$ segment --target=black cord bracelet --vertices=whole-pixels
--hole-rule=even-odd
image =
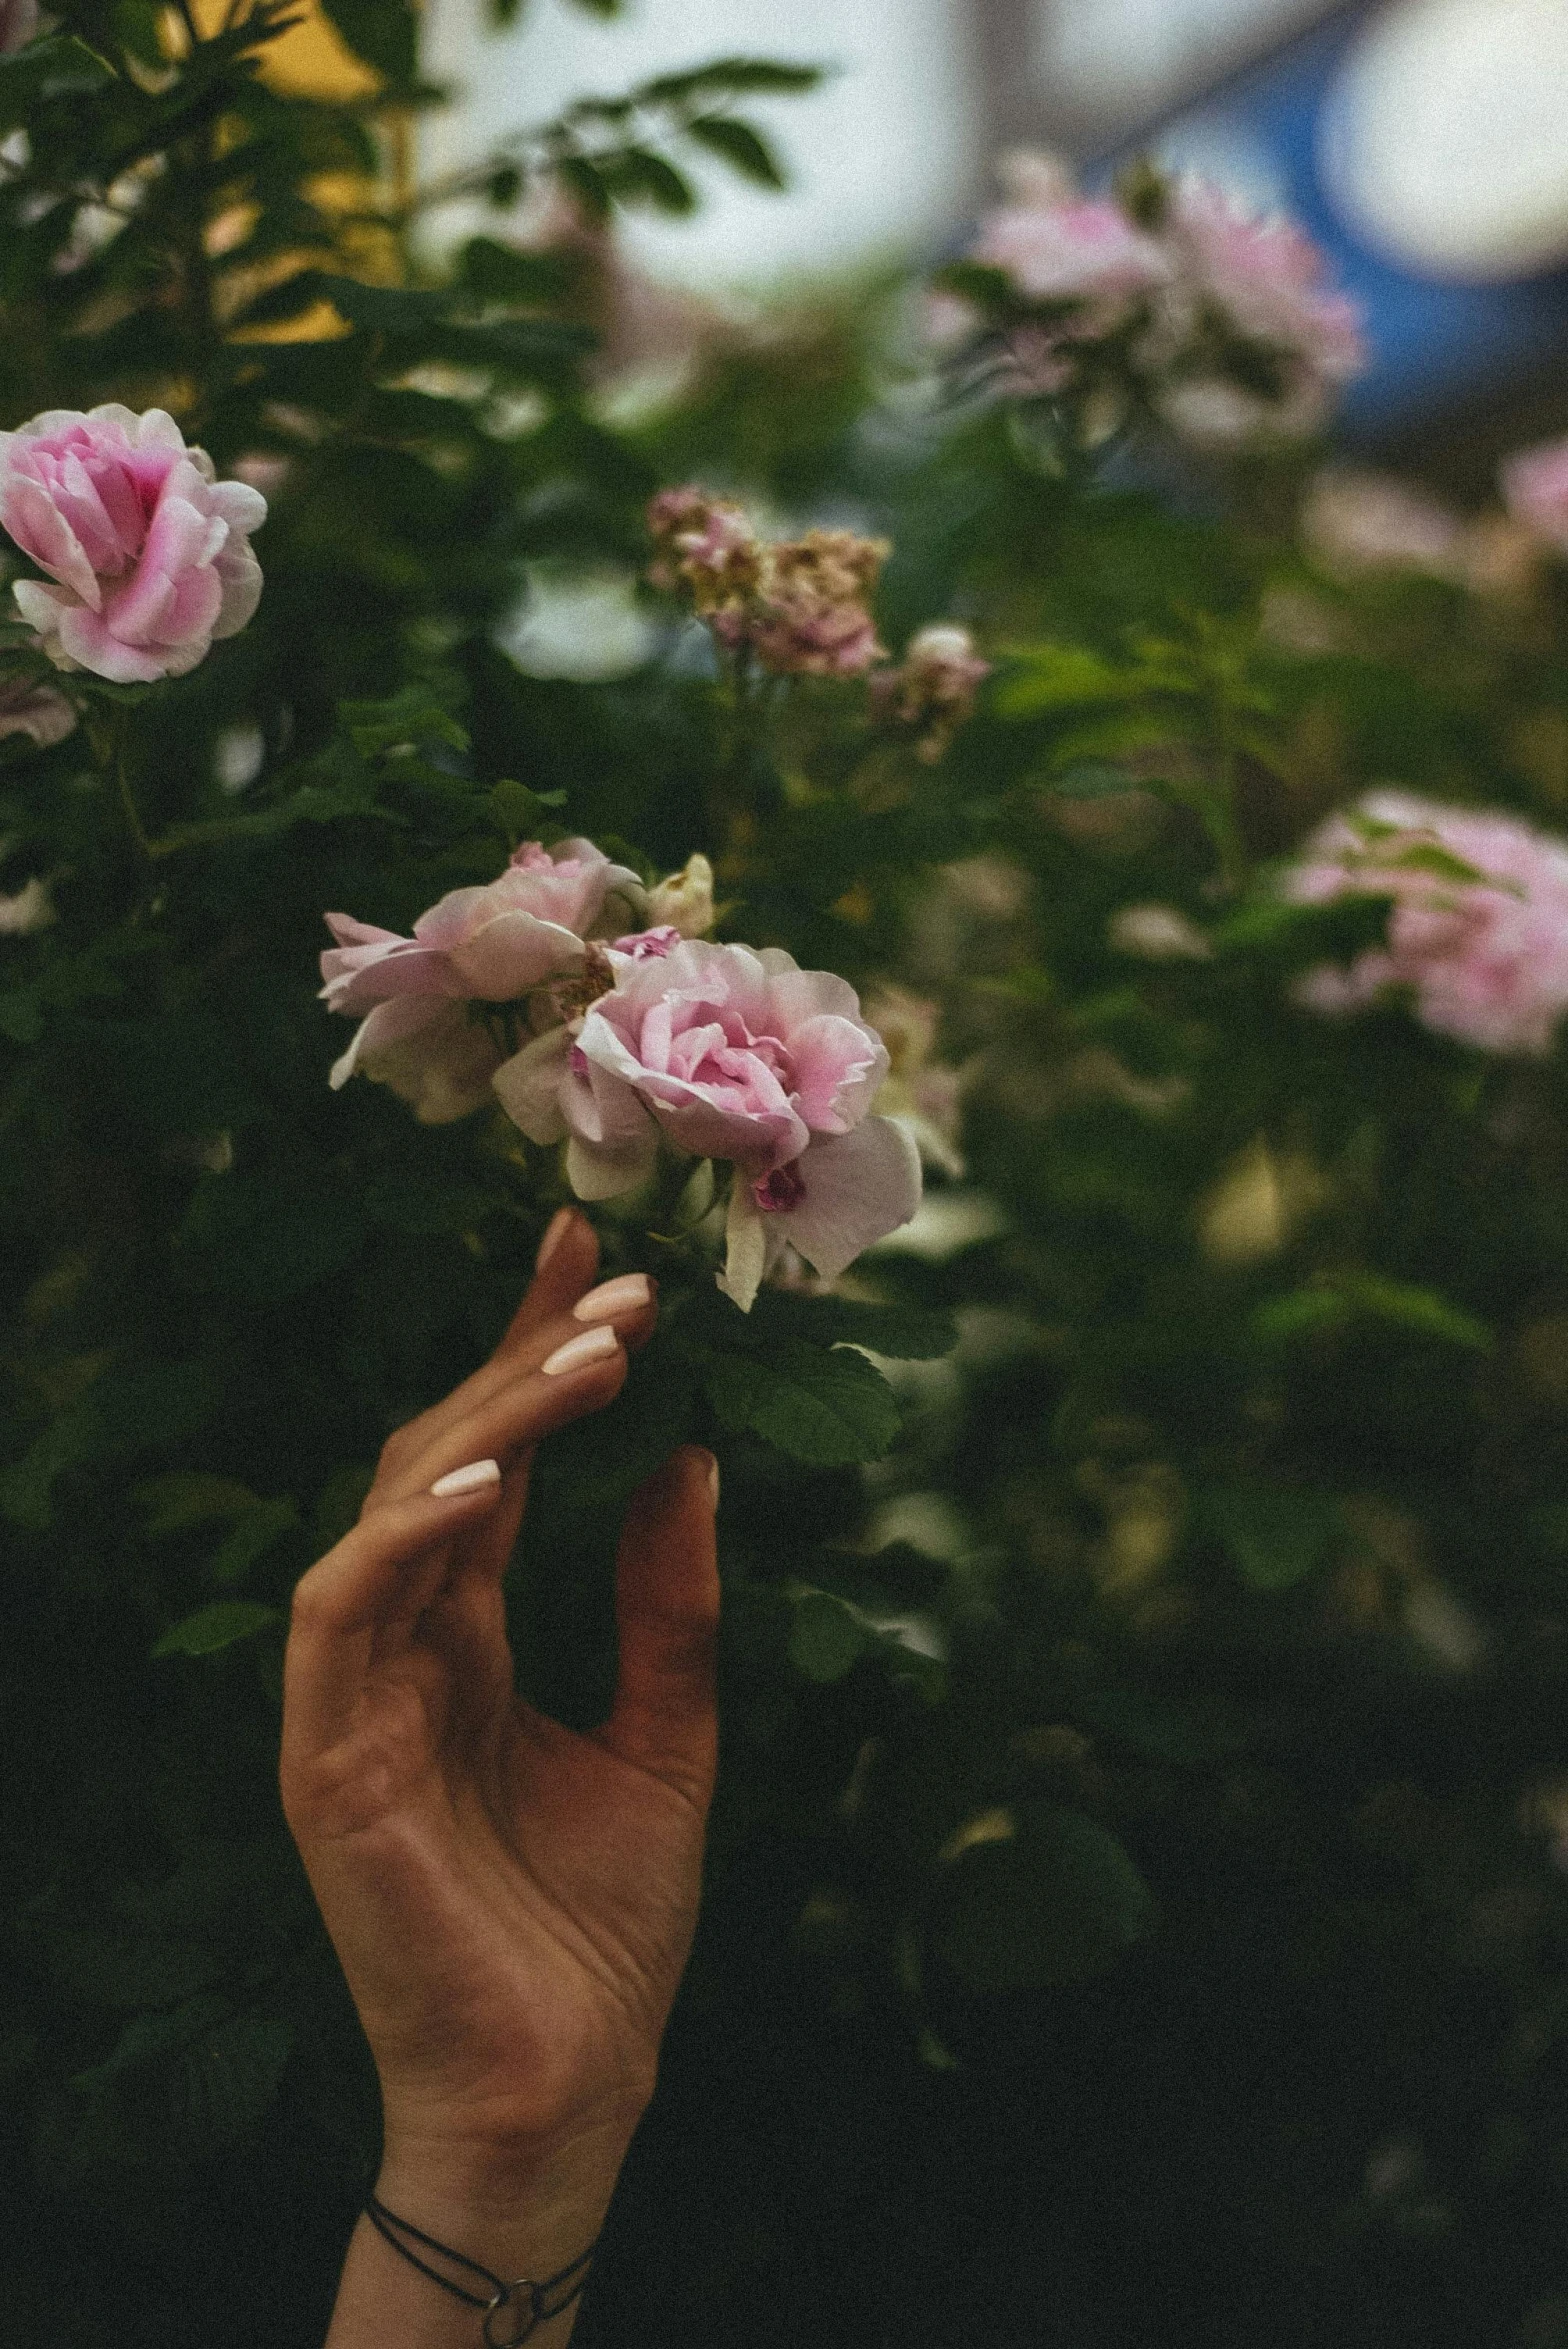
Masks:
[[[541,2283],[523,2277],[508,2282],[475,2261],[443,2244],[389,2210],[372,2192],[363,2206],[374,2227],[396,2252],[431,2280],[482,2315],[482,2337],[487,2349],[519,2349],[542,2323],[564,2312],[584,2291],[597,2238],[575,2260]],[[477,2294],[438,2272],[400,2238],[403,2234],[491,2287],[488,2295]],[[502,2316],[518,2321],[518,2328],[502,2333],[494,2328]]]

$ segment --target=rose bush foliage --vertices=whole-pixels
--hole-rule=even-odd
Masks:
[[[686,201],[689,152],[776,176],[745,103],[809,83],[807,69],[729,58],[537,126],[474,175],[495,217],[436,264],[379,178],[382,129],[425,103],[411,9],[332,7],[378,94],[343,105],[293,94],[266,62],[283,10],[177,20],[116,0],[0,5],[0,427],[6,431],[0,677],[0,961],[8,1420],[0,1490],[7,1573],[0,2168],[17,2227],[6,2319],[22,2338],[288,2349],[316,2342],[377,2129],[373,2082],[274,1797],[280,1631],[294,1579],[351,1518],[385,1432],[464,1373],[505,1321],[555,1208],[586,1195],[608,1267],[658,1275],[662,1324],[615,1410],[544,1451],[508,1604],[529,1692],[568,1720],[594,1719],[612,1671],[609,1528],[650,1463],[692,1433],[723,1458],[724,1762],[702,1936],[582,2322],[583,2342],[882,2341],[1543,2344],[1560,2334],[1568,1736],[1568,1109],[1561,1030],[1568,630],[1553,442],[1475,511],[1335,465],[1308,438],[1354,358],[1353,325],[1295,230],[1146,171],[1090,200],[1035,158],[943,290],[920,399],[901,318],[862,294],[721,332],[713,321],[662,411],[605,396],[651,302],[612,245],[618,205]],[[627,657],[545,675],[517,623],[573,576],[613,580],[638,622]],[[507,207],[545,163],[571,229],[529,246]],[[1206,502],[1159,498],[1179,438],[1201,440]]]

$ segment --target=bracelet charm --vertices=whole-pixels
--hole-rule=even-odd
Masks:
[[[484,2349],[521,2349],[541,2324],[565,2312],[584,2292],[597,2239],[579,2256],[541,2284],[526,2277],[506,2281],[478,2262],[441,2243],[390,2210],[372,2193],[367,2198],[364,2210],[379,2234],[400,2256],[443,2289],[480,2313]],[[440,2273],[401,2239],[405,2236],[492,2287],[488,2299]],[[499,2330],[502,2320],[512,2320],[515,2330]]]

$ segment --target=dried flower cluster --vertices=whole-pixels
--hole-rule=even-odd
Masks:
[[[883,654],[868,601],[888,550],[886,543],[843,530],[812,529],[796,540],[766,541],[741,508],[692,486],[663,492],[651,503],[648,519],[657,552],[649,574],[654,584],[683,596],[731,653],[752,655],[762,670],[776,676],[858,676]]]

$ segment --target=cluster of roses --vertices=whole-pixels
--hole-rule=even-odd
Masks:
[[[662,1161],[715,1163],[730,1171],[722,1287],[745,1310],[787,1245],[829,1279],[916,1211],[921,1185],[917,1147],[904,1123],[868,1112],[889,1068],[889,1053],[843,979],[799,968],[785,951],[715,943],[702,935],[713,919],[711,868],[702,856],[651,890],[586,839],[524,844],[494,883],[451,892],[420,917],[408,939],[335,913],[327,917],[336,945],[322,956],[323,998],[334,1011],[366,1015],[331,1077],[337,1086],[358,1070],[392,1086],[425,1122],[448,1122],[496,1100],[531,1142],[565,1146],[565,1174],[578,1197],[597,1201],[649,1185]]]
[[[1145,168],[1120,196],[1085,197],[1055,160],[1033,154],[1009,158],[1002,167],[1008,201],[984,218],[965,262],[950,273],[953,289],[935,298],[929,319],[933,336],[943,346],[982,344],[992,353],[998,386],[1016,397],[1094,396],[1107,429],[1118,424],[1136,397],[1195,445],[1232,446],[1264,434],[1301,438],[1322,426],[1338,388],[1361,371],[1366,360],[1355,306],[1326,283],[1322,256],[1300,229],[1284,217],[1251,217],[1218,187],[1192,174],[1167,178]]]
[[[689,484],[659,493],[648,507],[648,524],[657,552],[648,572],[652,584],[681,598],[727,652],[773,677],[867,677],[872,711],[881,723],[912,738],[922,761],[938,761],[975,705],[977,690],[991,666],[977,654],[969,631],[958,623],[934,623],[915,633],[899,665],[888,663],[868,601],[889,547],[846,530],[814,529],[793,540],[766,540],[742,507]]]

